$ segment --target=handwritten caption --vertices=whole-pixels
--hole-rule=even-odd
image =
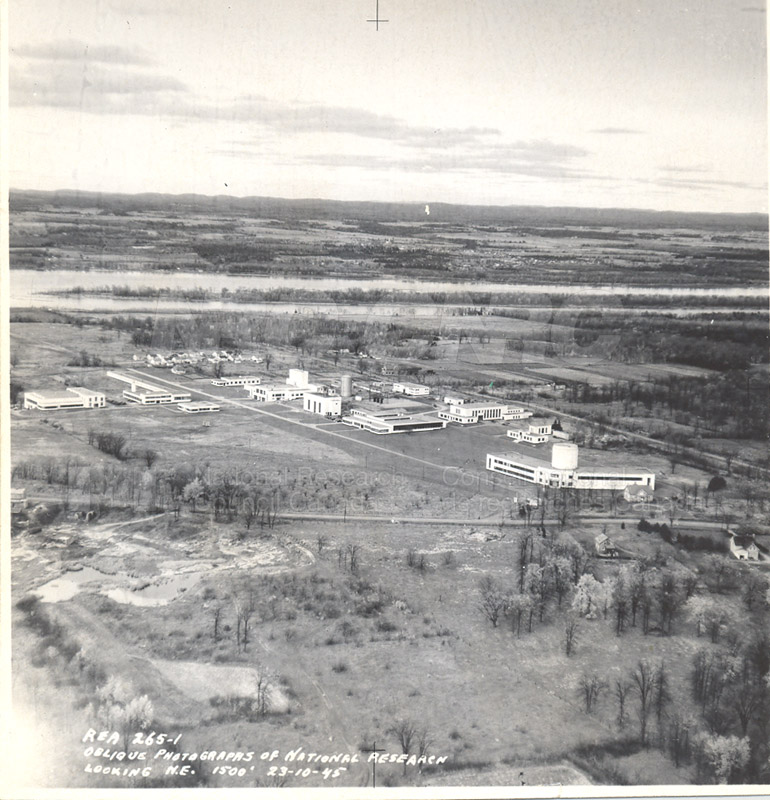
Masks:
[[[134,733],[129,742],[117,731],[104,730],[100,731],[90,728],[82,738],[85,773],[127,778],[167,776],[192,777],[206,770],[207,774],[241,778],[249,776],[309,778],[316,776],[325,781],[343,777],[355,764],[404,764],[408,766],[439,765],[447,762],[447,756],[421,755],[381,751],[364,754],[343,752],[323,753],[308,751],[301,747],[284,752],[277,750],[261,751],[230,751],[214,749],[185,751],[182,742],[182,734],[173,735],[155,731]]]

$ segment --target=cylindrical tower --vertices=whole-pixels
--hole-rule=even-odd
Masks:
[[[552,453],[552,466],[554,469],[567,470],[573,470],[577,468],[578,464],[578,447],[575,443],[569,442],[558,442],[553,444]]]
[[[341,375],[341,397],[346,398],[351,397],[353,392],[352,376],[348,375]]]

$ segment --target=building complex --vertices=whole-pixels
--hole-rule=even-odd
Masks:
[[[466,402],[450,405],[448,409],[440,410],[437,415],[444,420],[461,424],[471,424],[486,420],[510,420],[521,419],[532,416],[532,412],[526,411],[525,409],[504,404],[486,403],[471,403]]]
[[[402,410],[394,409],[372,410],[360,408],[352,408],[350,413],[342,418],[343,423],[377,434],[389,434],[436,430],[446,428],[446,421],[432,416],[412,416],[407,414]]]
[[[226,377],[215,378],[211,380],[211,385],[222,387],[243,387],[256,385],[260,384],[261,380],[259,377],[251,376],[228,376]]]

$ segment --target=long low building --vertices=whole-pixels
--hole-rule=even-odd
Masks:
[[[130,385],[130,389],[125,389],[122,394],[126,400],[143,405],[151,405],[189,402],[191,398],[191,392],[182,391],[160,387],[140,378],[116,372],[107,372],[108,376]]]
[[[578,447],[574,443],[558,442],[553,445],[550,462],[538,456],[520,452],[496,454],[487,454],[486,466],[488,470],[531,483],[558,488],[572,488],[580,490],[624,490],[629,486],[645,486],[652,492],[655,487],[655,473],[651,472],[624,468],[611,470],[589,467],[578,468]]]
[[[352,409],[350,413],[342,418],[343,423],[380,435],[389,434],[425,431],[442,429],[446,427],[446,421],[434,418],[415,417],[393,410],[373,411],[362,409]]]
[[[447,421],[462,424],[473,424],[485,420],[515,420],[530,417],[532,413],[522,408],[499,403],[472,403],[467,402],[459,404],[451,404],[448,409],[443,409],[438,412],[439,417]]]
[[[242,387],[256,385],[260,384],[261,378],[254,376],[229,376],[227,377],[215,378],[210,381],[212,385],[220,387]]]
[[[81,387],[68,387],[64,391],[58,392],[32,391],[24,393],[24,409],[50,410],[100,408],[106,406],[106,394]]]
[[[393,382],[392,392],[399,394],[404,394],[410,396],[428,396],[430,393],[430,387],[415,383],[399,382]]]
[[[245,387],[249,394],[250,398],[262,402],[273,402],[288,401],[302,399],[307,391],[311,390],[307,388],[298,388],[285,383],[270,383],[253,386],[249,386]]]
[[[186,413],[206,413],[219,411],[221,407],[217,404],[207,401],[194,401],[190,402],[182,403],[178,404],[178,409]]]

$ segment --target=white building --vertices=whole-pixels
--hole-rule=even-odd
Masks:
[[[527,426],[523,426],[512,428],[507,431],[506,435],[518,442],[526,442],[532,444],[541,444],[546,442],[553,435],[552,424],[539,421],[535,422],[530,422]]]
[[[178,404],[178,409],[186,413],[206,413],[219,411],[221,407],[214,403],[207,401],[194,401],[190,402],[182,403]]]
[[[449,410],[445,409],[438,412],[438,416],[442,419],[461,424],[472,424],[484,420],[511,420],[521,418],[521,413],[531,416],[531,412],[526,412],[522,409],[505,404],[487,403],[474,403],[466,402],[462,404],[450,405]]]
[[[758,547],[752,536],[745,536],[732,534],[730,541],[730,551],[738,560],[747,560],[758,561],[760,557]]]
[[[321,389],[320,385],[309,383],[309,374],[306,370],[290,369],[289,376],[284,384],[275,382],[256,385],[245,385],[250,397],[260,402],[278,402],[302,399],[307,392],[314,393],[319,393]]]
[[[395,410],[372,411],[358,408],[353,408],[349,415],[342,417],[343,423],[380,435],[389,434],[436,430],[445,428],[447,422],[433,417],[414,417]]]
[[[50,410],[100,408],[106,406],[106,394],[81,387],[68,387],[65,391],[57,392],[33,391],[24,393],[24,409]]]
[[[250,376],[230,376],[226,377],[216,378],[211,380],[211,384],[215,386],[226,387],[242,387],[254,385],[258,385],[261,381],[260,377]]]
[[[338,395],[309,392],[304,393],[303,407],[305,411],[327,417],[335,417],[340,415],[342,411],[342,398]]]
[[[393,392],[399,394],[404,394],[410,396],[429,396],[430,392],[430,388],[419,384],[402,382],[393,382]]]
[[[130,389],[123,390],[123,397],[132,402],[144,405],[152,405],[189,402],[191,398],[190,392],[159,387],[142,379],[116,372],[108,372],[107,375],[115,379],[130,384]]]
[[[524,481],[550,487],[601,490],[623,490],[628,486],[637,485],[644,486],[653,492],[655,485],[655,473],[630,469],[607,470],[588,468],[578,468],[578,447],[573,442],[558,442],[553,445],[550,462],[536,455],[521,453],[487,454],[486,469]]]

